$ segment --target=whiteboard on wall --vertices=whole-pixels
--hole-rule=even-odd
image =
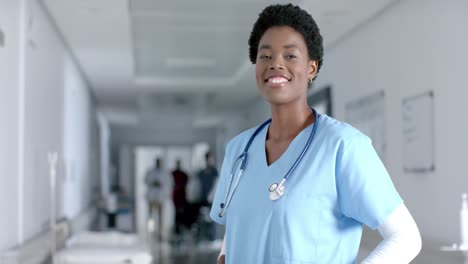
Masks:
[[[402,104],[402,133],[403,167],[406,172],[426,173],[435,170],[434,158],[433,135],[433,92],[430,91],[413,97],[404,98]]]
[[[346,112],[345,121],[358,129],[372,139],[372,143],[381,160],[385,162],[386,148],[386,140],[385,95],[384,91],[379,91],[374,93],[349,102],[345,107]]]

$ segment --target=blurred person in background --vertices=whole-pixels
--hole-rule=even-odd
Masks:
[[[162,166],[162,162],[160,158],[155,158],[154,163],[154,167],[148,170],[145,177],[145,183],[147,187],[147,191],[146,195],[148,202],[149,214],[148,227],[150,231],[155,231],[158,240],[162,239],[164,202],[170,200],[173,183],[171,177],[167,172],[163,170]],[[155,216],[158,224],[157,229],[155,223]]]
[[[183,226],[186,225],[184,221],[184,215],[187,202],[186,197],[186,188],[188,181],[188,177],[187,173],[182,170],[182,164],[180,158],[176,162],[176,168],[172,172],[173,180],[174,184],[173,186],[172,197],[174,205],[175,213],[175,235],[181,235],[182,233]]]
[[[211,152],[209,150],[205,155],[206,167],[199,171],[198,176],[197,174],[201,187],[201,205],[200,210],[201,216],[206,221],[201,221],[201,233],[200,235],[201,239],[214,240],[215,238],[215,227],[212,222],[209,216],[209,208],[211,208],[211,204],[212,200],[208,198],[216,180],[218,176],[218,171],[215,166],[214,158]]]

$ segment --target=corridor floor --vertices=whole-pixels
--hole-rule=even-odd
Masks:
[[[218,256],[222,241],[216,241],[214,242],[200,242],[196,244],[188,242],[183,242],[178,245],[172,245],[166,242],[164,243],[156,242],[152,243],[151,247],[153,258],[153,264],[217,264],[217,256]]]

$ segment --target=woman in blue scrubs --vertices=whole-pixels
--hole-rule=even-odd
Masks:
[[[407,263],[417,255],[422,245],[417,227],[394,186],[385,168],[376,153],[369,138],[353,127],[323,114],[317,113],[307,105],[308,90],[323,64],[323,46],[319,29],[311,16],[299,6],[287,5],[270,5],[262,11],[253,27],[249,42],[249,58],[256,66],[256,84],[261,95],[270,104],[271,122],[243,132],[228,143],[211,214],[213,221],[227,226],[223,247],[218,263],[252,264],[317,263],[355,263],[360,243],[363,224],[378,230],[384,239],[362,263]],[[276,184],[286,179],[283,192]],[[238,159],[243,153],[248,155]],[[245,169],[241,174],[238,169]]]

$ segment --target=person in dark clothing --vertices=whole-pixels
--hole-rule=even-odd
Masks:
[[[210,205],[210,202],[208,201],[208,197],[215,181],[218,175],[218,171],[214,165],[214,159],[210,151],[205,154],[206,166],[206,167],[200,171],[198,175],[201,187],[201,202],[205,205]]]
[[[186,203],[186,186],[188,181],[188,177],[186,173],[182,170],[181,165],[181,160],[176,160],[176,169],[172,173],[174,185],[172,196],[175,210],[175,234],[181,234],[181,228],[184,223],[184,215]]]
[[[211,191],[218,175],[218,171],[214,165],[214,159],[210,151],[205,154],[206,167],[199,172],[198,176],[201,187],[201,197],[200,212],[204,220],[203,213],[205,211],[209,212],[209,208],[211,208],[211,203],[209,197]],[[215,240],[215,227],[211,221],[202,221],[200,224],[200,239]],[[205,217],[208,219],[210,217]]]

